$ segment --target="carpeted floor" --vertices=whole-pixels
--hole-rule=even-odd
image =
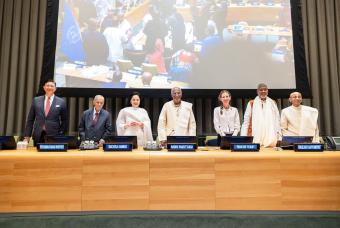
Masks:
[[[312,228],[317,227],[328,228],[340,228],[340,212],[290,212],[246,211],[218,212],[204,211],[202,212],[182,211],[115,211],[113,212],[66,213],[27,213],[5,214],[0,214],[0,228],[56,228],[79,228],[92,228],[117,227],[122,228],[126,227],[141,228],[157,227],[164,228],[186,228],[190,227],[199,228],[223,228],[228,227],[232,228],[255,227],[276,228],[287,227],[291,228],[295,227],[299,228],[302,227]]]

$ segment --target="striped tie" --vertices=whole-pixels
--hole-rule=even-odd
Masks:
[[[99,117],[99,113],[97,112],[96,111],[95,116],[92,122],[92,125],[95,126],[98,121]]]

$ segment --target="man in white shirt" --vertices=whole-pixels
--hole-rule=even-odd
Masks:
[[[158,138],[162,145],[165,145],[166,143],[167,136],[196,136],[196,124],[195,119],[192,108],[192,104],[181,100],[182,96],[182,90],[178,87],[174,87],[171,91],[172,100],[164,104],[159,117],[158,124]]]
[[[254,136],[253,142],[258,143],[262,146],[267,147],[275,147],[280,136],[280,118],[278,109],[275,101],[268,97],[268,88],[266,84],[260,83],[257,88],[257,92],[258,96],[253,100],[249,101],[244,116],[244,121],[241,130],[241,136]]]
[[[319,132],[317,120],[318,120],[318,110],[314,108],[307,106],[301,105],[302,101],[302,94],[298,92],[294,92],[290,94],[289,100],[292,105],[282,110],[280,123],[282,135],[285,136],[313,136],[313,142],[319,142]]]

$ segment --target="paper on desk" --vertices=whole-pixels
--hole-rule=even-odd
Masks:
[[[124,82],[130,82],[135,80],[136,79],[136,75],[135,74],[131,74],[126,72],[123,72],[122,75],[122,79],[119,81]]]
[[[168,83],[168,78],[165,76],[154,76],[152,79],[153,81],[158,82],[164,84]]]
[[[97,66],[93,66],[81,69],[81,75],[87,78],[92,78],[97,76],[101,74],[105,74],[109,72],[109,67],[101,65]]]

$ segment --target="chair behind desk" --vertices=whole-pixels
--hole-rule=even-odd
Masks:
[[[124,49],[124,57],[127,59],[131,60],[134,66],[140,67],[145,60],[146,53],[143,51],[130,50]]]
[[[3,150],[9,150],[16,149],[16,141],[14,137],[15,136],[0,136],[0,149]]]
[[[78,149],[80,144],[79,140],[77,136],[67,136],[62,135],[58,136],[46,136],[45,141],[47,143],[67,143],[68,147],[68,149]]]
[[[123,72],[128,72],[128,70],[133,68],[134,65],[133,64],[131,60],[125,60],[119,59],[117,60],[117,64],[118,66],[120,71]]]
[[[205,141],[205,145],[208,146],[218,146],[218,143],[217,136],[206,136]]]

